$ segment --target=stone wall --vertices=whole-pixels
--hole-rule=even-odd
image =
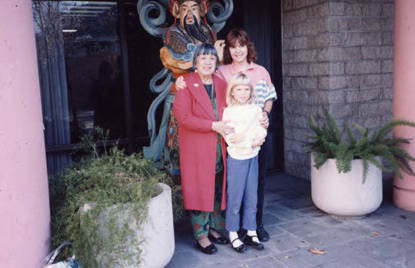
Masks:
[[[392,117],[393,52],[393,20],[394,0],[388,0],[284,0],[283,5],[283,80],[285,163],[286,173],[305,178],[309,178],[309,155],[303,146],[311,132],[308,128],[309,115],[314,115],[317,119],[322,117],[324,109],[328,110],[341,125],[344,121],[355,122],[372,129],[377,127]]]

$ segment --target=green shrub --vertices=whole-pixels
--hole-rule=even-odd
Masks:
[[[115,224],[115,218],[105,222],[105,228],[111,230],[105,240],[99,240],[97,233],[101,230],[98,225],[98,219],[104,210],[116,206],[128,205],[133,216],[139,224],[146,218],[146,205],[149,199],[159,194],[160,190],[157,186],[158,182],[167,183],[172,189],[172,195],[175,217],[180,217],[183,213],[180,190],[165,173],[157,169],[151,161],[144,159],[141,154],[126,155],[120,148],[113,147],[108,151],[106,147],[98,150],[97,143],[90,140],[89,146],[91,154],[64,170],[60,178],[54,178],[50,179],[52,218],[52,238],[53,246],[56,247],[64,240],[72,241],[74,252],[84,267],[96,267],[95,254],[97,247],[100,252],[105,252],[110,261],[115,261],[114,255],[120,254],[117,258],[129,263],[140,263],[137,259],[133,260],[129,254],[131,243],[127,243],[135,233],[128,224],[120,227]],[[80,208],[88,203],[91,208],[85,215],[80,216]],[[140,252],[139,243],[134,243],[135,251]],[[113,267],[120,267],[120,263],[113,263]],[[114,245],[116,249],[114,254]]]
[[[311,116],[310,123],[310,127],[314,134],[306,145],[309,151],[314,155],[315,166],[318,170],[328,159],[335,159],[337,168],[339,173],[345,173],[351,170],[351,161],[355,159],[359,159],[363,160],[363,184],[365,181],[370,162],[384,171],[396,173],[399,178],[402,178],[402,171],[415,176],[413,171],[409,165],[408,161],[415,161],[414,157],[410,155],[398,145],[403,144],[409,144],[410,142],[408,138],[392,137],[390,134],[394,127],[399,126],[404,126],[415,127],[415,123],[404,120],[393,120],[383,125],[372,134],[370,133],[369,129],[361,127],[357,124],[352,124],[359,134],[356,137],[347,123],[343,124],[346,132],[347,139],[344,139],[340,130],[334,118],[326,111],[326,120],[321,127],[316,123],[315,118]],[[387,165],[382,164],[378,157],[383,158]]]

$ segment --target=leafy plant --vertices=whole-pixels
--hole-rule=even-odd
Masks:
[[[75,163],[64,171],[61,178],[51,179],[51,202],[55,204],[52,211],[52,224],[53,242],[54,248],[64,240],[72,240],[74,253],[85,267],[96,267],[97,265],[94,254],[98,251],[108,259],[112,267],[123,267],[127,263],[139,263],[139,259],[132,259],[131,251],[140,252],[140,241],[129,243],[135,235],[135,227],[130,224],[119,226],[116,221],[120,214],[111,212],[124,208],[128,209],[127,217],[134,217],[139,225],[145,220],[147,211],[146,204],[153,197],[159,194],[160,190],[157,186],[158,181],[172,186],[174,212],[176,216],[183,214],[182,206],[178,188],[165,173],[155,168],[152,162],[143,158],[140,154],[125,155],[123,151],[116,146],[109,149],[105,147],[105,140],[95,141],[90,137],[85,137],[84,141],[89,148],[90,155]],[[108,232],[103,240],[98,233],[102,231],[102,223]],[[82,213],[79,209],[86,205],[90,207],[87,213]],[[104,213],[106,219],[104,223],[100,220]],[[103,147],[97,145],[104,142]],[[118,263],[119,259],[126,263]]]
[[[314,136],[309,137],[311,141],[305,144],[309,151],[313,154],[315,163],[314,166],[318,169],[329,159],[335,159],[337,168],[339,173],[345,173],[351,170],[351,162],[354,158],[363,160],[363,183],[365,182],[370,162],[386,172],[393,172],[397,174],[399,178],[402,178],[402,171],[412,175],[415,175],[410,166],[408,161],[415,161],[415,158],[398,146],[401,144],[409,144],[410,140],[406,138],[392,137],[390,134],[394,127],[399,126],[404,126],[415,127],[415,122],[403,120],[393,120],[387,123],[382,126],[371,135],[369,129],[362,127],[354,123],[352,124],[359,134],[359,136],[355,136],[347,123],[343,124],[346,132],[347,139],[344,139],[340,130],[334,118],[326,111],[326,120],[321,127],[316,122],[313,116],[311,116],[309,128],[314,132]],[[383,158],[386,162],[387,166],[380,161],[379,157]]]

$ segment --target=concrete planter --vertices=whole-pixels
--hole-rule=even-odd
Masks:
[[[327,213],[342,216],[361,216],[375,211],[380,205],[382,201],[382,173],[380,169],[372,164],[370,164],[365,183],[363,184],[363,160],[353,160],[351,172],[345,173],[338,173],[334,158],[327,160],[325,164],[318,169],[314,167],[313,155],[311,158],[311,190],[313,203],[320,209]]]
[[[173,255],[175,247],[173,221],[171,190],[169,186],[161,183],[158,183],[162,191],[158,196],[151,199],[147,204],[148,210],[148,214],[146,219],[139,228],[137,223],[137,219],[133,217],[131,211],[132,207],[127,204],[113,206],[100,213],[98,218],[99,232],[99,239],[108,239],[114,249],[110,251],[112,260],[110,263],[108,255],[99,248],[94,249],[94,255],[99,267],[130,267],[157,268],[166,266],[169,262]],[[136,260],[139,255],[140,263],[129,263],[116,253],[118,249],[116,237],[110,237],[106,223],[117,226],[123,226],[126,222],[132,230],[136,230],[135,235],[128,239],[128,252],[119,255],[129,255],[129,259]],[[83,216],[93,205],[86,204],[81,210],[81,226]],[[137,245],[139,245],[140,252],[137,251]]]
[[[174,253],[175,247],[172,204],[171,189],[167,184],[159,184],[162,189],[162,193],[156,197],[152,198],[149,202],[148,207],[148,218],[143,227],[142,234],[143,234],[144,242],[141,248],[142,250],[140,267],[152,268],[163,267],[167,265],[171,259]]]

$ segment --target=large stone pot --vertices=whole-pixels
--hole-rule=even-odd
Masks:
[[[375,211],[380,205],[382,201],[382,170],[370,163],[365,183],[363,183],[363,161],[358,159],[352,161],[352,167],[350,172],[346,173],[339,173],[337,170],[335,159],[328,159],[325,164],[318,169],[314,167],[313,155],[311,158],[311,192],[313,203],[321,210],[329,214],[344,216],[361,216]]]
[[[162,190],[161,194],[151,199],[148,204],[148,216],[147,220],[144,224],[142,233],[143,235],[144,241],[141,247],[142,250],[140,267],[150,268],[163,267],[167,265],[171,259],[174,253],[175,247],[173,217],[171,189],[168,185],[159,183]]]
[[[160,183],[161,193],[150,200],[147,205],[148,209],[148,213],[146,219],[141,225],[137,224],[137,219],[133,217],[132,207],[127,204],[121,205],[116,205],[108,208],[99,213],[98,222],[98,226],[99,230],[98,234],[100,240],[108,240],[111,246],[115,250],[110,250],[111,256],[102,251],[101,247],[95,247],[93,254],[100,268],[114,267],[135,268],[139,267],[148,268],[160,268],[166,266],[173,256],[175,247],[174,234],[172,204],[171,191],[170,186]],[[123,226],[127,223],[130,229],[135,230],[134,235],[128,238],[127,245],[128,252],[118,253],[119,249],[117,242],[119,241],[114,235],[110,235],[109,226]],[[94,204],[86,204],[81,209],[81,228],[84,221],[83,217]],[[133,264],[126,261],[122,256],[129,256],[128,260],[133,260]],[[139,253],[136,245],[139,245]],[[139,265],[135,260],[139,259]]]

